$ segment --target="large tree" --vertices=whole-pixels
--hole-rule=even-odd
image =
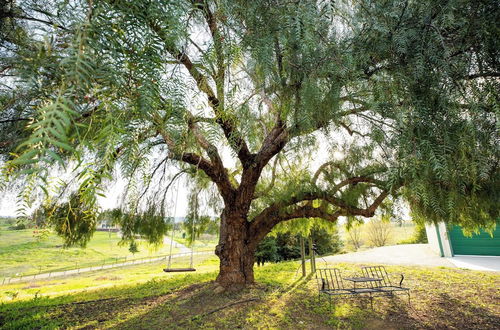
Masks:
[[[217,280],[223,287],[253,283],[254,252],[259,242],[277,225],[289,220],[315,218],[334,223],[340,218],[372,217],[385,201],[401,197],[408,201],[415,216],[428,221],[456,222],[470,228],[492,225],[498,216],[499,152],[498,148],[499,34],[499,11],[495,0],[403,1],[295,1],[263,0],[87,1],[19,2],[5,1],[1,10],[1,75],[0,149],[7,159],[4,169],[5,178],[17,176],[26,182],[22,197],[28,197],[40,186],[53,199],[52,190],[66,191],[70,185],[50,179],[56,166],[69,166],[76,174],[69,180],[73,184],[72,209],[80,209],[73,221],[55,221],[58,231],[71,243],[87,239],[89,235],[75,235],[75,231],[92,232],[98,210],[96,196],[118,175],[129,180],[124,207],[128,219],[155,225],[167,214],[166,192],[172,185],[163,172],[175,165],[212,196],[220,210],[220,240],[216,250],[221,265]]]

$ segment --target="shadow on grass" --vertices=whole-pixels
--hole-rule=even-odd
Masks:
[[[330,306],[326,300],[318,302],[316,283],[309,277],[298,279],[284,287],[272,290],[270,285],[259,285],[239,292],[225,293],[214,295],[213,291],[214,285],[210,282],[187,293],[181,293],[173,296],[163,303],[113,326],[120,329],[183,329],[206,328],[229,329],[245,328],[314,329],[349,328],[362,329],[365,325],[365,320],[372,317],[372,312],[369,301],[365,299],[355,299],[348,302],[337,300]]]
[[[463,301],[451,296],[447,293],[437,293],[432,295],[430,301],[425,303],[417,297],[412,297],[412,303],[409,305],[404,296],[384,297],[377,298],[377,303],[374,302],[376,313],[383,319],[392,324],[398,325],[398,328],[413,329],[417,328],[440,329],[498,329],[500,322],[500,315],[483,307],[474,304],[468,301]]]
[[[310,292],[306,287],[310,280],[310,276],[305,278],[300,278],[283,287],[276,288],[269,285],[259,284],[237,292],[226,292],[219,294],[214,294],[215,283],[206,283],[188,292],[180,292],[171,296],[165,303],[157,305],[115,325],[117,328],[130,329],[158,329],[173,328],[177,329],[210,328],[224,328],[233,329],[242,327],[246,328],[263,327],[275,325],[277,318],[280,324],[291,324],[294,318],[290,316],[297,306],[296,302],[300,300],[299,296],[305,292]],[[311,323],[304,323],[304,327],[309,327]]]
[[[99,323],[111,321],[122,313],[133,313],[136,306],[140,308],[153,302],[166,301],[172,295],[184,289],[194,288],[199,285],[194,283],[205,283],[213,279],[215,273],[206,273],[198,275],[187,275],[161,280],[152,280],[139,285],[122,286],[86,292],[81,292],[76,295],[68,295],[51,298],[47,297],[4,303],[0,304],[0,329],[14,329],[51,328],[88,325],[94,327]]]
[[[270,271],[268,276],[273,282],[259,284],[241,291],[214,294],[215,283],[210,282],[216,274],[180,276],[174,279],[154,281],[130,287],[109,289],[77,296],[78,302],[74,296],[48,298],[0,305],[0,328],[64,328],[69,326],[81,328],[163,329],[224,328],[258,328],[329,329],[333,328],[370,329],[412,329],[419,328],[496,329],[500,323],[500,314],[496,313],[495,307],[488,309],[477,303],[451,296],[455,292],[441,293],[433,291],[419,291],[412,295],[412,304],[408,304],[406,297],[375,297],[372,310],[368,300],[357,297],[349,299],[334,299],[331,306],[326,298],[319,303],[316,284],[312,277],[293,279],[284,274],[282,286],[277,285],[277,273]]]

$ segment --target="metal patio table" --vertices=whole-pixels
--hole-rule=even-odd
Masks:
[[[365,291],[369,292],[373,292],[375,290],[368,288],[356,288],[356,283],[366,283],[379,282],[383,280],[379,278],[365,277],[348,277],[342,279],[353,282],[353,291],[357,293],[358,293],[364,289],[368,289]]]

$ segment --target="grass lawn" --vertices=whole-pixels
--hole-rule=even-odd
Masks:
[[[85,249],[77,247],[67,248],[62,248],[63,240],[54,233],[50,233],[48,237],[40,241],[33,236],[33,229],[17,230],[9,230],[7,224],[0,224],[0,278],[21,275],[34,274],[40,272],[45,272],[89,266],[112,262],[126,257],[130,259],[169,253],[169,246],[162,245],[158,246],[150,245],[140,240],[138,246],[139,252],[133,255],[128,249],[128,245],[122,246],[118,245],[120,238],[116,233],[96,232]],[[172,253],[176,253],[179,249],[174,249]]]
[[[70,277],[54,281],[18,284],[17,286],[1,287],[4,301],[0,308],[0,328],[72,328],[167,329],[174,328],[233,329],[237,328],[320,329],[343,328],[364,329],[407,329],[422,328],[497,329],[500,322],[500,274],[456,269],[388,266],[387,270],[393,274],[406,273],[405,283],[412,289],[412,304],[408,305],[407,299],[382,297],[375,299],[373,311],[367,300],[356,298],[335,300],[331,307],[325,299],[319,304],[315,280],[310,277],[301,280],[297,272],[299,264],[295,261],[256,267],[256,278],[258,284],[240,292],[214,293],[214,280],[218,264],[216,257],[206,257],[195,264],[199,271],[195,273],[163,274],[159,263],[91,273],[78,277]],[[358,273],[361,265],[347,264],[335,264],[346,276]]]

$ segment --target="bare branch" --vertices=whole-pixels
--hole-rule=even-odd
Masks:
[[[465,79],[472,80],[472,79],[483,78],[487,78],[500,77],[500,72],[496,72],[490,71],[491,72],[487,72],[472,74],[468,75]]]
[[[45,20],[27,16],[22,15],[18,15],[14,17],[14,18],[27,20],[45,24],[54,27],[59,28],[63,30],[68,31],[68,28],[65,27],[59,24],[49,20]]]

